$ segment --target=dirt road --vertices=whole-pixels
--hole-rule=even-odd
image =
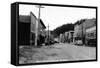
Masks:
[[[44,62],[59,61],[70,61],[79,60],[83,60],[96,59],[96,48],[94,47],[78,46],[77,46],[70,44],[64,43],[60,43],[62,44],[56,44],[49,46],[35,47],[20,47],[20,57],[19,62],[20,64],[27,63],[33,63]]]

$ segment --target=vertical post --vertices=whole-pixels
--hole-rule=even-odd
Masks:
[[[30,26],[30,41],[29,42],[31,46],[32,44],[31,39],[32,41],[31,30],[31,23]]]
[[[49,39],[49,23],[48,25],[48,46],[50,42]]]
[[[30,31],[30,45],[32,45],[32,35]]]
[[[40,21],[40,10],[41,6],[39,4],[39,9],[38,18],[38,22],[36,22],[36,28],[35,32],[36,30],[35,39],[35,46],[37,46],[38,41],[37,43],[38,39],[38,25]]]
[[[82,24],[82,45],[84,43],[83,34],[83,21]]]

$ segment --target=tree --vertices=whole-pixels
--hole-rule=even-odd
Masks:
[[[74,24],[70,23],[69,24],[65,24],[59,27],[58,27],[55,29],[53,31],[54,36],[56,37],[60,35],[62,32],[62,34],[66,32],[67,31],[74,30]]]

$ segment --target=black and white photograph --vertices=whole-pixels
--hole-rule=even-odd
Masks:
[[[71,6],[65,7],[61,6],[43,5],[29,4],[19,4],[19,8],[18,29],[18,59],[19,57],[18,62],[20,64],[40,63],[56,62],[71,61],[78,61],[91,60],[95,60],[97,59],[96,55],[97,43],[97,28],[96,9],[94,8],[76,7]]]

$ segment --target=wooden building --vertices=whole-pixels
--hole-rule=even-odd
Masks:
[[[18,28],[18,44],[21,45],[30,45],[31,42],[35,43],[34,42],[35,38],[35,34],[36,28],[35,30],[36,24],[38,21],[38,20],[35,15],[31,12],[30,11],[30,15],[19,15],[19,19]],[[46,28],[42,20],[40,18],[40,21],[38,25],[38,31],[37,29],[38,33],[39,35],[41,31],[42,31]],[[44,32],[42,32],[42,33],[43,33]]]
[[[96,19],[94,18],[92,19],[86,19],[85,21],[78,23],[75,24],[74,29],[74,38],[77,42],[77,40],[82,40],[83,44],[85,44],[87,36],[87,33],[91,32],[94,28],[96,34]]]

